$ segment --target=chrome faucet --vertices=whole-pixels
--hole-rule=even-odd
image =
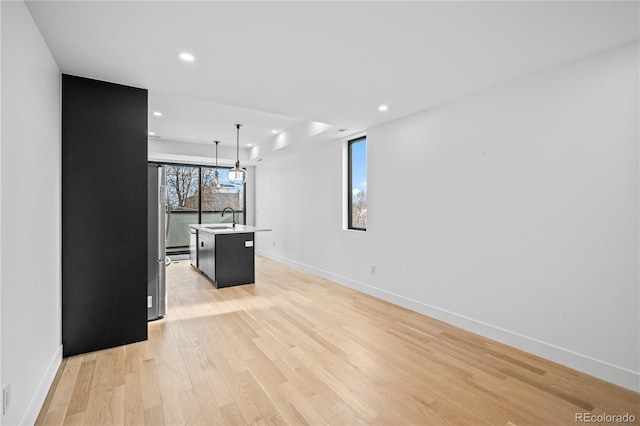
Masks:
[[[232,226],[234,229],[236,225],[235,216],[235,211],[233,208],[229,207],[225,207],[222,211],[221,213],[221,217],[224,217],[224,212],[227,210],[231,210],[232,214],[232,219],[233,221]]]

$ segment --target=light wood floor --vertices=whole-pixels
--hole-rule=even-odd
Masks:
[[[640,395],[599,380],[285,266],[261,257],[256,258],[256,284],[217,290],[184,260],[168,267],[169,312],[165,319],[150,323],[148,341],[64,359],[36,424],[134,425],[153,424],[272,424],[313,425],[390,424],[434,425],[451,424],[482,425],[574,425],[576,413],[634,414],[637,423],[640,416]]]

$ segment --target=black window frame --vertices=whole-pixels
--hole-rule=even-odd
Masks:
[[[367,228],[353,226],[353,169],[352,148],[354,143],[358,143],[363,141],[367,144],[367,137],[368,136],[364,135],[348,141],[347,142],[347,150],[348,154],[347,158],[348,168],[347,174],[348,173],[347,208],[348,221],[347,222],[347,229],[351,230],[362,231],[366,231]]]
[[[194,163],[164,162],[154,161],[148,161],[148,164],[153,164],[161,166],[181,166],[198,168],[198,183],[199,187],[198,194],[198,223],[202,225],[202,193],[201,189],[202,185],[202,168],[216,168],[216,165],[210,165]],[[246,226],[246,182],[245,182],[242,189],[243,199],[243,217],[242,224]],[[185,246],[178,246],[172,247],[172,251],[171,254],[185,254],[189,253],[189,245]],[[218,169],[225,169],[230,170],[233,168],[229,166],[217,166]]]

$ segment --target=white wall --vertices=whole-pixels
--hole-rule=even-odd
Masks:
[[[368,231],[342,231],[343,183],[343,141],[314,143],[295,154],[256,167],[256,223],[275,230],[256,239],[258,252],[363,291],[640,392],[639,185],[639,47],[636,43],[491,89],[369,130],[368,135]],[[369,274],[370,264],[376,264],[376,275]],[[401,176],[393,171],[405,168]]]
[[[60,131],[60,77],[59,70],[24,3],[13,2],[1,2],[1,50],[2,54],[1,89],[2,110],[1,147],[1,290],[1,357],[2,387],[11,384],[11,405],[6,415],[2,416],[2,425],[27,424],[34,422],[61,360],[61,322],[60,318],[61,294]]]
[[[191,164],[215,164],[215,145],[212,143],[208,144],[184,142],[166,139],[162,139],[148,138],[148,161],[161,161]],[[218,153],[218,164],[221,166],[235,166],[237,152],[235,146],[219,146]],[[239,151],[239,158],[242,166],[244,167],[249,156],[249,150],[242,147]]]

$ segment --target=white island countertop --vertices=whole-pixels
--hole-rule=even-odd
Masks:
[[[242,233],[248,233],[268,231],[272,231],[272,229],[267,228],[257,227],[246,225],[236,224],[235,228],[229,223],[221,223],[217,224],[190,224],[189,228],[195,229],[202,232],[206,232],[214,234]]]

